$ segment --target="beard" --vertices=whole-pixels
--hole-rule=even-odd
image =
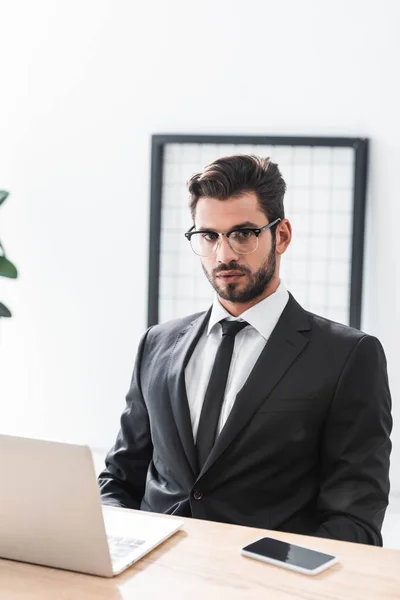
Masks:
[[[263,294],[275,275],[276,265],[276,243],[273,239],[273,244],[270,252],[266,260],[256,272],[252,272],[248,267],[240,265],[233,260],[228,264],[222,264],[208,273],[203,265],[202,266],[204,272],[208,280],[218,295],[223,299],[231,302],[240,303],[247,303],[257,298]],[[248,284],[245,288],[240,288],[240,284],[236,283],[230,283],[219,285],[217,277],[218,273],[227,270],[234,270],[249,276],[250,280]]]

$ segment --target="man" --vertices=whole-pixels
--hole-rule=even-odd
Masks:
[[[217,293],[209,311],[150,327],[141,341],[118,437],[99,479],[103,503],[125,507],[377,545],[383,544],[380,531],[388,502],[391,417],[391,403],[384,353],[378,339],[305,311],[294,299],[279,280],[280,261],[291,240],[291,226],[284,214],[283,200],[286,187],[277,165],[266,159],[241,155],[216,160],[189,181],[193,227],[186,235],[194,252],[199,255],[205,275]]]

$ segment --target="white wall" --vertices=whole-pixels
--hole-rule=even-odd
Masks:
[[[21,272],[19,282],[0,281],[0,297],[14,309],[15,318],[1,324],[0,365],[0,431],[88,442],[96,447],[108,447],[114,439],[129,382],[137,344],[146,322],[150,133],[169,132],[347,135],[369,136],[372,141],[366,247],[366,262],[363,329],[380,337],[387,352],[395,412],[399,414],[400,371],[398,367],[397,341],[400,335],[399,310],[396,300],[400,281],[397,240],[400,211],[400,134],[398,70],[400,6],[397,1],[346,0],[326,1],[269,0],[140,2],[95,0],[69,2],[0,0],[0,186],[13,192],[0,212],[1,237]],[[393,486],[400,490],[400,428],[394,431]]]

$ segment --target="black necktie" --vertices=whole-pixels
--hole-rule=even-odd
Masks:
[[[233,321],[223,320],[220,324],[222,328],[222,339],[218,348],[214,364],[205,396],[200,418],[196,441],[196,446],[200,471],[208,457],[215,442],[220,415],[223,403],[228,375],[233,352],[235,338],[236,334],[249,324],[244,321]]]

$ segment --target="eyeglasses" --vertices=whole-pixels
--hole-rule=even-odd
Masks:
[[[210,257],[217,251],[221,241],[221,237],[224,236],[227,238],[229,244],[233,251],[239,254],[250,254],[256,251],[258,247],[258,238],[261,233],[271,228],[280,222],[282,218],[278,218],[261,228],[241,228],[225,233],[217,232],[209,230],[194,231],[194,225],[189,231],[184,234],[189,241],[193,252],[199,256],[204,257]]]

